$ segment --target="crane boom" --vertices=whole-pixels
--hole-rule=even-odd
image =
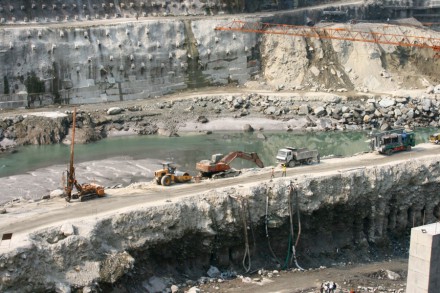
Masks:
[[[365,42],[410,47],[429,48],[440,53],[440,38],[435,38],[393,34],[381,33],[369,31],[354,30],[343,28],[332,28],[316,27],[300,26],[281,24],[264,23],[260,22],[251,22],[235,20],[223,26],[217,26],[214,30],[221,31],[232,31],[253,33],[285,35],[306,37],[311,38],[330,39]]]

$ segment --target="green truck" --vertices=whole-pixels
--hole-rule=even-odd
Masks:
[[[404,129],[395,129],[389,131],[373,133],[370,133],[370,147],[372,151],[377,151],[382,154],[390,155],[395,152],[400,151],[410,151],[413,146],[415,146],[415,133]]]

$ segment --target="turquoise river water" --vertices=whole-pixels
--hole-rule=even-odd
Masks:
[[[154,135],[146,136],[128,136],[108,138],[95,143],[83,145],[75,145],[75,163],[99,160],[122,156],[131,158],[135,160],[142,159],[151,159],[161,161],[173,161],[179,165],[179,170],[194,171],[195,163],[204,159],[210,159],[211,155],[217,153],[226,154],[231,151],[257,152],[262,160],[267,166],[275,164],[275,156],[278,149],[285,146],[308,147],[312,149],[318,149],[322,157],[331,156],[349,156],[356,153],[369,151],[367,132],[344,132],[338,131],[334,132],[294,133],[290,132],[264,132],[266,139],[257,138],[257,133],[216,133],[209,135],[186,135],[168,138]],[[0,155],[0,177],[4,177],[23,173],[53,165],[68,164],[69,160],[70,146],[59,144],[60,145],[27,146],[19,148],[17,153]],[[416,137],[417,143],[426,142],[430,133],[438,130],[430,128],[416,129]],[[237,168],[254,167],[251,163],[237,159],[231,165]]]

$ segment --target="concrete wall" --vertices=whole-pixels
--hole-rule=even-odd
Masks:
[[[440,284],[440,223],[435,223],[433,224],[413,228],[411,231],[411,236],[409,262],[406,293],[435,293],[439,292]]]

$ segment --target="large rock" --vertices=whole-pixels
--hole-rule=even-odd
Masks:
[[[383,98],[385,99],[382,99],[379,103],[380,106],[384,108],[387,108],[395,105],[396,101],[393,99],[387,98]]]
[[[428,112],[430,110],[432,103],[431,104],[431,99],[423,99],[422,103],[422,107],[423,111]]]
[[[320,106],[319,106],[315,108],[314,111],[315,115],[317,116],[321,116],[326,114],[326,111],[324,107]]]
[[[60,189],[57,189],[50,192],[50,198],[63,197],[65,196],[65,192],[64,191]]]
[[[220,270],[218,268],[214,266],[210,266],[209,270],[207,271],[207,275],[211,278],[219,278],[221,274]]]
[[[398,273],[388,270],[386,270],[387,278],[390,280],[397,280],[401,279],[401,277]]]
[[[433,90],[433,93],[436,94],[440,94],[440,84],[438,85],[436,85]]]
[[[254,129],[250,124],[247,124],[243,125],[243,131],[246,132],[253,132],[254,130]]]
[[[122,109],[118,107],[112,107],[108,109],[107,112],[108,115],[116,115],[121,113],[122,111]]]
[[[299,107],[298,114],[301,115],[305,115],[309,114],[309,106],[307,104],[303,104]]]
[[[115,282],[126,273],[133,268],[135,259],[131,255],[124,251],[125,252],[119,253],[115,253],[107,255],[106,259],[101,264],[100,276],[103,281],[111,284]]]
[[[68,223],[64,223],[61,227],[60,230],[60,234],[61,234],[67,237],[73,235],[74,235],[75,231],[73,230],[75,230],[73,225]]]

